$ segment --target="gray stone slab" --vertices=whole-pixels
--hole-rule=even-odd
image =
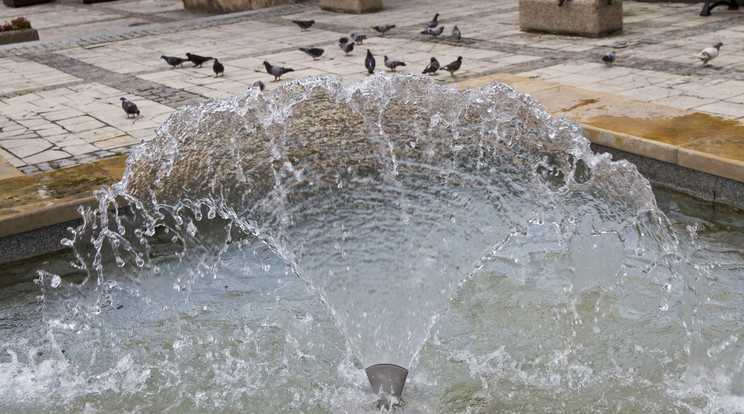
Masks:
[[[519,22],[521,30],[530,31],[537,31],[562,34],[571,34],[592,37],[605,36],[622,30],[623,25],[622,10],[622,0],[519,0]]]

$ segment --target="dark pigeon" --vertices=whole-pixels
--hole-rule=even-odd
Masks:
[[[603,55],[602,60],[607,66],[612,66],[616,58],[616,54],[614,50]]]
[[[442,67],[441,69],[450,72],[451,76],[455,77],[454,76],[454,72],[455,72],[460,69],[462,62],[462,58],[460,55],[456,60]]]
[[[193,54],[189,53],[186,53],[186,55],[191,62],[194,63],[194,67],[201,67],[203,63],[213,59],[212,57],[207,57]]]
[[[297,24],[301,29],[301,31],[304,31],[310,28],[315,22],[314,20],[293,20],[293,23]]]
[[[435,29],[431,28],[426,28],[423,32],[422,30],[421,34],[427,34],[431,35],[435,38],[443,33],[444,29],[444,26],[440,26],[440,27]]]
[[[313,58],[313,60],[318,60],[319,57],[323,55],[324,51],[324,49],[311,47],[312,48],[300,48],[298,49],[304,52]]]
[[[461,33],[458,27],[455,25],[452,31],[452,39],[458,42],[461,40]]]
[[[349,42],[349,38],[344,36],[339,39],[339,44],[344,44]]]
[[[363,41],[366,40],[367,36],[363,34],[353,33],[349,36],[353,39],[353,41],[358,44],[363,44]]]
[[[212,68],[216,75],[215,77],[221,76],[224,75],[224,69],[225,71],[224,65],[219,62],[215,57],[214,61],[213,66]]]
[[[265,87],[264,83],[262,81],[258,80],[253,83],[253,87],[255,87],[259,88],[260,91],[263,91]]]
[[[352,51],[353,51],[354,47],[354,42],[351,42],[347,43],[339,43],[339,47],[346,53],[346,56],[349,56]]]
[[[280,77],[284,74],[288,72],[295,71],[291,68],[287,68],[276,66],[271,65],[268,61],[264,61],[263,63],[265,67],[268,74],[274,76],[274,80],[272,82],[278,81]]]
[[[367,54],[365,60],[365,66],[368,71],[369,74],[373,74],[376,64],[376,62],[370,50],[371,49],[367,49]]]
[[[437,75],[435,73],[439,70],[440,66],[440,65],[436,58],[432,57],[429,64],[426,67],[422,73],[423,74]]]
[[[389,68],[391,69],[391,71],[395,72],[397,67],[400,66],[405,66],[407,65],[403,62],[391,59],[390,60],[386,54],[384,57],[384,65]]]
[[[390,25],[387,24],[383,25],[373,26],[372,28],[381,34],[381,37],[384,37],[384,33],[392,29],[393,28],[395,28],[395,25]]]
[[[127,118],[130,118],[130,114],[133,117],[138,116],[140,115],[140,111],[138,109],[137,105],[123,97],[120,98],[122,107],[127,114]]]
[[[436,13],[434,17],[427,25],[428,28],[434,28],[438,26],[438,21],[439,13]]]
[[[161,58],[165,60],[168,64],[172,66],[172,70],[173,69],[180,64],[182,68],[183,63],[187,61],[188,60],[183,58],[170,56],[161,55]]]

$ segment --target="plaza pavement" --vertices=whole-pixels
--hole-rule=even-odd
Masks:
[[[24,15],[40,33],[41,41],[0,46],[0,222],[0,236],[29,229],[23,226],[12,229],[6,225],[15,219],[2,211],[16,211],[20,190],[43,194],[35,203],[48,203],[49,185],[39,192],[41,177],[69,177],[70,167],[84,166],[102,177],[87,179],[84,193],[120,177],[125,156],[135,145],[154,138],[156,129],[176,109],[206,98],[219,98],[239,94],[259,79],[267,86],[267,94],[277,86],[263,68],[263,60],[296,70],[283,76],[282,82],[318,75],[342,76],[346,81],[362,81],[367,75],[363,62],[367,47],[378,57],[378,70],[383,70],[383,54],[407,62],[404,73],[420,73],[433,55],[444,65],[462,55],[463,66],[454,78],[444,71],[434,78],[443,85],[479,86],[499,79],[536,98],[556,116],[563,115],[580,121],[592,141],[744,182],[744,36],[744,11],[730,11],[718,6],[709,17],[698,16],[703,3],[652,3],[624,1],[623,32],[602,39],[521,32],[517,0],[385,0],[382,12],[359,15],[321,11],[316,1],[249,12],[209,16],[188,12],[178,0],[124,0],[86,5],[74,0],[61,0],[17,9],[0,6],[0,22]],[[225,77],[215,78],[210,62],[202,68],[170,68],[160,55],[184,56],[186,52],[217,57],[226,66]],[[348,57],[337,46],[338,38],[353,32],[367,33],[368,39]],[[707,68],[690,55],[719,41],[724,43],[719,56]],[[446,34],[437,39],[419,33],[437,11]],[[122,96],[138,104],[142,116],[129,120],[119,105]],[[302,46],[323,47],[326,52],[318,62],[298,50]],[[601,55],[613,49],[618,54],[615,66],[603,65]],[[303,33],[291,20],[315,19],[315,26]],[[370,26],[396,23],[396,27],[381,38]],[[462,42],[453,42],[449,35],[454,24],[462,30]],[[56,195],[73,185],[61,180]],[[77,201],[64,199],[71,206]]]

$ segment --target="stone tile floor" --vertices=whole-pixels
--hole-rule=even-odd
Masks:
[[[434,78],[444,84],[501,72],[738,120],[744,120],[744,11],[729,11],[719,6],[710,17],[698,16],[703,3],[662,3],[624,2],[624,28],[620,34],[598,39],[523,32],[519,30],[519,10],[515,0],[466,1],[462,0],[429,0],[385,1],[383,12],[359,15],[333,13],[320,10],[317,1],[250,12],[216,16],[199,15],[184,10],[180,2],[169,0],[125,0],[87,5],[71,0],[58,1],[19,9],[0,6],[0,21],[23,15],[39,30],[41,41],[0,47],[0,156],[27,175],[127,153],[135,144],[154,138],[156,128],[177,108],[207,98],[220,98],[242,93],[256,81],[263,80],[269,92],[277,86],[265,72],[262,61],[296,69],[282,77],[282,82],[324,74],[343,77],[346,81],[359,81],[367,77],[363,62],[367,47],[377,56],[378,70],[384,69],[381,58],[385,55],[407,62],[404,73],[420,73],[433,55],[444,65],[462,55],[463,66],[454,79],[445,72]],[[226,66],[225,77],[215,78],[210,62],[202,68],[185,67],[172,69],[159,56],[164,55],[182,56],[187,52],[217,57]],[[436,10],[447,35],[455,23],[463,33],[463,42],[455,43],[446,35],[436,40],[419,33]],[[338,38],[353,32],[365,32],[369,38],[348,57],[337,46]],[[724,41],[720,56],[705,68],[691,54],[718,41]],[[142,116],[127,120],[118,100],[123,96],[137,103]],[[316,62],[297,49],[304,46],[322,47],[327,52]],[[383,39],[369,28],[380,23],[397,24]],[[292,19],[314,19],[317,23],[305,33],[292,23]],[[599,59],[610,49],[618,54],[616,65],[608,68]]]

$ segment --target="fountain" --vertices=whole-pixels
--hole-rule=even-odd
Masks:
[[[705,229],[687,226],[680,232],[658,208],[651,188],[632,164],[593,153],[574,121],[553,118],[537,102],[504,84],[464,91],[442,87],[422,77],[378,74],[348,86],[338,79],[319,77],[284,84],[269,97],[251,88],[243,96],[208,101],[176,111],[160,128],[156,139],[132,152],[122,182],[98,192],[99,208],[81,212],[85,223],[66,240],[75,258],[52,258],[33,271],[41,291],[41,307],[19,303],[8,323],[9,338],[2,340],[0,406],[13,410],[202,412],[208,410],[266,412],[350,412],[388,410],[431,412],[557,411],[608,410],[725,412],[743,402],[742,287],[735,287],[736,252],[717,252],[711,257],[698,257]],[[119,210],[124,199],[132,208]]]

